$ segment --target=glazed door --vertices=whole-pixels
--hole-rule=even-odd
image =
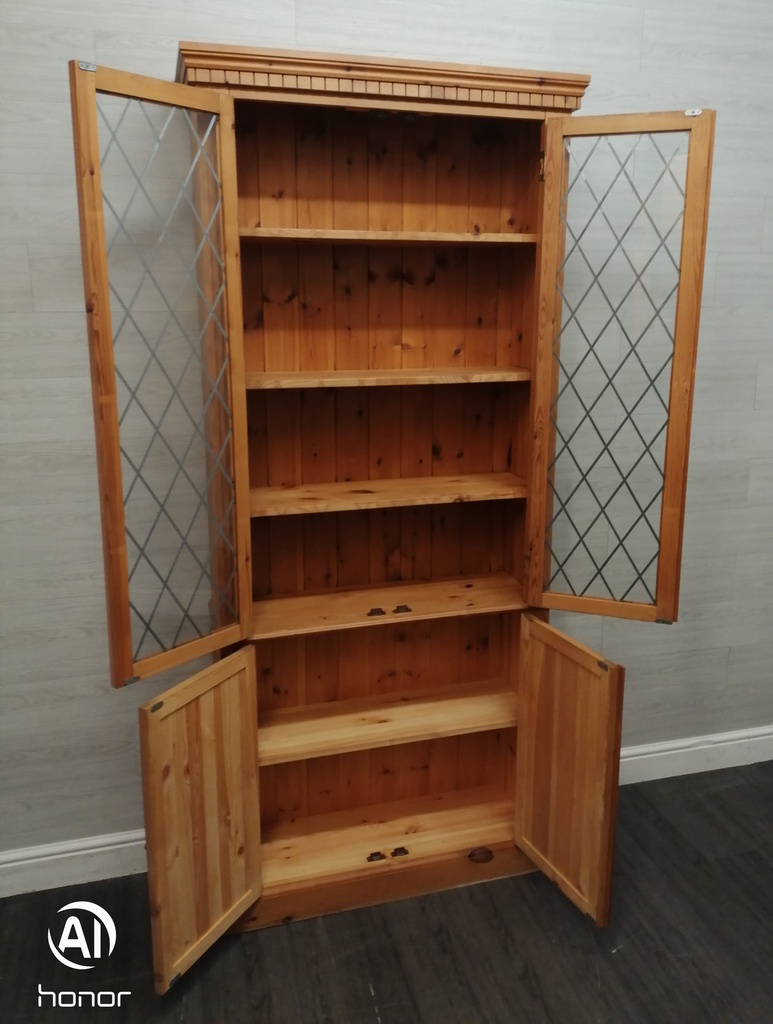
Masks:
[[[535,617],[525,613],[521,619],[521,672],[518,701],[518,730],[516,754],[515,842],[573,902],[599,925],[606,925],[609,919],[621,734],[624,671]]]
[[[257,736],[257,707],[254,648],[248,646],[139,708],[142,770],[155,986],[161,995],[260,897],[261,887]]]
[[[241,640],[250,630],[249,523],[245,405],[232,100],[227,96],[74,62],[70,66],[87,322],[91,362],[106,583],[112,683],[115,687]]]
[[[704,257],[714,120],[712,111],[689,111],[673,114],[549,119],[546,126],[537,359],[534,386],[534,443],[529,516],[529,604],[647,620],[674,621],[677,612],[691,411]]]

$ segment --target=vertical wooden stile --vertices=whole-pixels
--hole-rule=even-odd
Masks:
[[[677,618],[690,434],[706,243],[713,149],[716,116],[713,111],[706,111],[691,119],[690,145],[685,186],[686,200],[680,259],[680,283],[674,334],[674,352],[669,399],[669,422],[665,453],[664,480],[660,528],[660,549],[655,599],[658,618],[670,622]]]
[[[552,439],[550,412],[554,382],[553,340],[556,320],[556,290],[554,286],[556,267],[563,253],[558,212],[562,197],[564,176],[563,145],[559,121],[549,118],[544,128],[544,183],[538,251],[539,301],[537,311],[537,333],[532,380],[531,411],[533,439],[529,477],[529,495],[526,534],[528,539],[526,597],[528,603],[539,607],[544,586],[546,524],[548,505],[548,477]]]
[[[96,81],[93,72],[81,69],[75,60],[69,64],[81,239],[81,247],[94,412],[105,574],[108,640],[110,649],[111,679],[113,687],[121,687],[133,674],[128,570],[123,502],[117,395],[112,339],[108,273],[100,171],[100,154],[96,120]]]

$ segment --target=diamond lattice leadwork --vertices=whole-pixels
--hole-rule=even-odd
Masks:
[[[197,637],[237,620],[232,427],[221,230],[221,191],[216,158],[216,115],[133,99],[99,95],[101,166],[119,416],[133,651],[135,660]]]
[[[655,595],[667,423],[684,206],[688,132],[625,136],[577,137],[567,142],[568,177],[560,217],[565,234],[564,258],[557,277],[561,327],[553,343],[555,391],[551,412],[555,449],[549,469],[547,544],[549,591],[654,603]]]

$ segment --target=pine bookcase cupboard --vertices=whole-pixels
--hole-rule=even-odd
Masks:
[[[676,615],[690,420],[714,121],[713,112],[574,118],[589,79],[582,76],[181,43],[177,82],[167,83],[78,62],[71,63],[76,160],[103,529],[112,681],[116,687],[206,655],[210,665],[139,709],[156,984],[162,993],[227,929],[246,929],[541,868],[597,924],[608,921],[624,671],[547,624],[549,608],[672,622]]]

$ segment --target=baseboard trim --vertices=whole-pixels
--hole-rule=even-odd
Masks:
[[[763,727],[699,736],[624,748],[621,753],[620,778],[621,785],[750,764],[773,759],[773,725]]]
[[[45,890],[146,871],[145,835],[142,829],[0,852],[0,898],[27,892]],[[628,747],[621,751],[620,785],[755,763],[773,759],[773,725],[764,727]]]
[[[145,837],[144,830],[135,830],[0,852],[0,898],[27,892],[37,891],[143,872],[146,870]]]

